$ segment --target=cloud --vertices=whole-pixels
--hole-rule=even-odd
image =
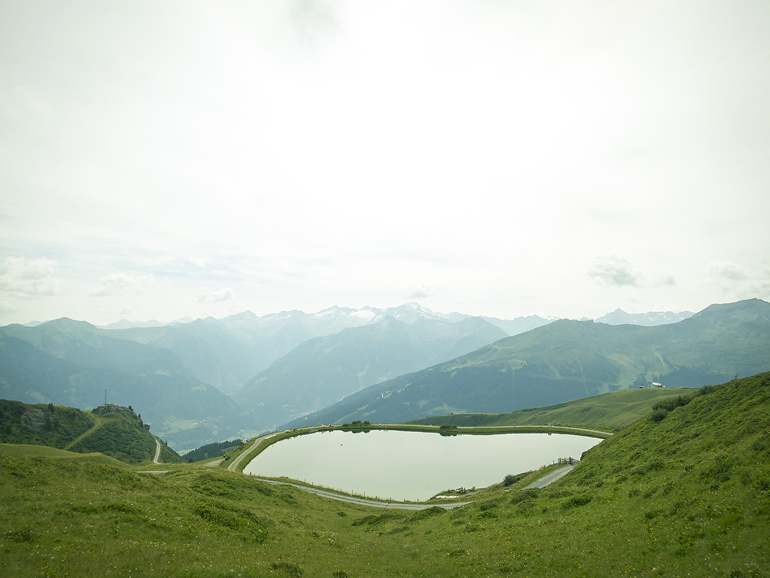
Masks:
[[[587,274],[591,277],[596,278],[598,282],[607,286],[627,286],[640,287],[640,282],[641,274],[632,270],[629,262],[625,259],[613,256],[607,258],[599,259],[594,262],[594,268]]]
[[[673,276],[668,276],[660,280],[659,284],[661,285],[668,286],[672,286],[676,285],[676,282]]]
[[[19,308],[15,305],[6,301],[0,301],[0,313],[12,313],[18,311]]]
[[[321,0],[292,0],[287,3],[288,12],[291,22],[300,38],[307,41],[313,41],[318,33],[336,29],[338,26],[331,4]]]
[[[743,299],[756,297],[767,299],[770,295],[770,271],[753,268],[746,268],[734,262],[716,262],[711,265],[710,272],[723,280],[723,290],[725,294]]]
[[[435,291],[430,287],[426,285],[422,285],[413,289],[411,291],[404,295],[405,298],[412,299],[429,298],[435,296]]]
[[[53,295],[58,293],[58,282],[52,275],[57,262],[44,258],[29,260],[23,257],[16,258],[12,257],[7,257],[0,266],[0,289],[24,296],[32,296]]]
[[[213,303],[226,301],[233,297],[234,293],[231,288],[227,287],[219,290],[213,291],[209,289],[201,289],[197,295],[198,303]]]
[[[735,281],[741,281],[747,279],[748,276],[744,269],[738,264],[727,262],[720,262],[712,265],[712,272],[716,275],[723,278]]]
[[[94,289],[90,292],[90,296],[101,297],[116,295],[126,288],[132,287],[139,291],[146,291],[148,287],[154,281],[152,276],[131,276],[121,272],[116,274],[111,274],[101,278],[99,286]]]
[[[50,116],[52,110],[50,105],[37,94],[28,88],[18,86],[13,88],[0,91],[0,117],[12,121],[22,122],[33,118]]]

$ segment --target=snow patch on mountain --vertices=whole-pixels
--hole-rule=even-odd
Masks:
[[[675,313],[670,311],[662,312],[651,312],[635,314],[630,314],[619,308],[614,311],[594,320],[596,322],[612,325],[616,325],[627,324],[645,326],[655,326],[676,323],[694,315],[693,312],[687,311]]]

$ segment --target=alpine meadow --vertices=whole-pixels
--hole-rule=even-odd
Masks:
[[[290,578],[653,577],[770,578],[770,114],[770,3],[757,0],[583,0],[261,0],[184,1],[0,0],[0,577]]]

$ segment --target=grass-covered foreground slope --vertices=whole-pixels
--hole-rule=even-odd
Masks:
[[[507,487],[501,484],[469,497],[473,504],[451,511],[435,509],[414,513],[380,510],[330,501],[292,488],[273,487],[248,476],[196,465],[170,465],[168,475],[151,476],[114,461],[38,447],[0,446],[0,569],[8,576],[155,576],[214,577],[236,576],[289,577],[427,576],[436,577],[495,576],[767,576],[770,556],[770,373],[718,386],[686,403],[667,403],[588,452],[578,467],[556,484],[541,490],[525,490],[534,473]]]
[[[0,443],[43,445],[79,453],[99,452],[124,462],[135,464],[152,461],[156,450],[155,438],[145,427],[141,419],[133,410],[115,405],[101,406],[90,412],[51,404],[26,404],[16,401],[0,400]],[[180,462],[181,457],[165,445],[161,444],[160,462]]]
[[[693,390],[686,388],[645,388],[641,389],[627,389],[541,408],[532,408],[509,413],[481,413],[457,414],[430,417],[407,422],[411,424],[440,425],[448,424],[463,427],[474,427],[535,425],[592,426],[600,427],[609,431],[615,431],[626,426],[649,413],[657,402],[669,398],[691,394]]]

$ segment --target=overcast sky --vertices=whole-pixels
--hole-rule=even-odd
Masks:
[[[108,2],[0,0],[0,324],[69,317],[98,323],[227,314],[250,310],[259,315],[291,308],[314,312],[333,305],[387,307],[414,300],[436,311],[511,318],[530,314],[594,318],[619,307],[629,312],[699,310],[710,304],[770,295],[770,1],[710,1],[298,0]]]

